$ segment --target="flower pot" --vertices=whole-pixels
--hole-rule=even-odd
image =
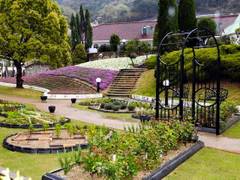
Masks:
[[[56,109],[56,107],[54,106],[49,106],[48,108],[50,113],[54,113]]]
[[[77,100],[76,98],[72,98],[71,100],[72,104],[75,104]]]
[[[151,120],[151,116],[146,115],[142,115],[141,114],[140,119],[142,122],[149,121]]]
[[[42,96],[40,97],[42,102],[45,102],[47,100],[47,96]]]

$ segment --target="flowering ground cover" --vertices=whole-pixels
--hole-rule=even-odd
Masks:
[[[96,82],[96,78],[101,78],[102,80],[101,84],[100,82],[100,87],[103,91],[104,90],[110,85],[117,75],[119,71],[89,68],[85,68],[76,66],[70,66],[66,67],[37,74],[30,76],[26,76],[23,78],[25,84],[38,86],[49,89],[50,90],[55,93],[84,93],[82,94],[91,93],[95,93]],[[5,79],[0,79],[1,82],[15,83],[15,78],[7,78]],[[81,81],[85,82],[87,83],[82,83]]]
[[[94,68],[103,69],[115,70],[126,69],[132,68],[132,62],[130,58],[126,57],[121,57],[123,58],[115,58],[99,60],[89,62],[78,65],[80,67]],[[139,65],[144,63],[146,59],[146,56],[140,56],[133,60],[133,61],[135,65]]]

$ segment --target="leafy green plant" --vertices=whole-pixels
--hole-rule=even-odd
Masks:
[[[29,130],[30,135],[34,130],[34,127],[32,123],[30,123],[28,128]]]
[[[135,110],[135,106],[131,105],[129,105],[128,108],[129,111],[134,111]]]
[[[105,103],[104,109],[109,110],[113,109],[112,108],[112,103],[107,103],[106,105]]]
[[[48,130],[50,126],[49,125],[48,123],[44,123],[43,126],[43,130],[46,131]]]
[[[72,160],[71,156],[70,156],[67,154],[66,154],[62,157],[61,157],[58,159],[61,167],[63,170],[65,175],[70,171],[72,167],[72,162],[73,164]]]
[[[73,160],[75,164],[79,165],[83,162],[82,151],[80,147],[79,147],[77,151],[73,153]]]
[[[61,133],[62,127],[60,124],[57,124],[55,127],[55,133],[57,138],[59,138]]]

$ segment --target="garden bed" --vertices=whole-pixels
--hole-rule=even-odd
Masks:
[[[88,108],[92,110],[95,110],[100,112],[109,113],[135,113],[135,111],[130,111],[126,109],[122,110],[121,109],[117,111],[102,109],[104,108],[100,109],[102,108],[99,108],[99,106],[89,106]]]
[[[132,178],[135,180],[140,180],[138,179],[149,180],[155,180],[164,178],[180,165],[204,147],[204,143],[200,141],[195,142],[197,143],[189,143],[185,145],[183,145],[176,151],[169,152],[163,159],[162,166],[153,171],[145,172],[141,172],[136,176]],[[104,178],[97,176],[96,175],[92,177],[90,174],[86,173],[83,168],[76,165],[75,167],[74,165],[72,169],[66,176],[63,169],[59,169],[54,171],[50,173],[48,173],[43,176],[43,180],[58,180],[65,179],[78,180],[80,176],[83,180],[93,179],[91,178],[98,180],[103,180]]]
[[[46,130],[46,131],[24,132],[11,135],[5,138],[3,142],[3,146],[9,150],[18,152],[27,153],[41,154],[54,153],[67,152],[79,149],[80,148],[86,148],[87,146],[87,141],[85,137],[79,134],[75,134],[71,135],[66,131],[68,130],[63,130],[60,135],[58,135],[52,130]]]
[[[56,171],[52,174],[48,174],[45,176],[46,180],[48,176],[60,176],[65,179],[72,179],[82,177],[82,179],[141,179],[150,175],[156,169],[160,166],[163,167],[162,164],[167,164],[171,165],[170,169],[173,167],[172,163],[167,163],[171,159],[175,160],[177,166],[200,149],[202,145],[195,146],[196,140],[196,132],[192,123],[190,122],[182,122],[175,120],[177,121],[165,122],[158,122],[145,123],[137,127],[128,127],[123,131],[112,131],[111,137],[106,139],[106,134],[109,130],[106,128],[91,128],[86,132],[89,144],[89,149],[86,151],[78,151],[73,155],[65,154],[60,162],[63,171]],[[173,158],[178,157],[179,161]],[[192,147],[192,150],[187,150]]]
[[[0,101],[0,127],[11,128],[20,128],[24,129],[33,128],[42,128],[45,126],[49,128],[49,127],[53,127],[58,124],[62,125],[66,123],[70,122],[70,119],[63,117],[56,116],[52,114],[44,112],[42,112],[32,107],[29,107],[22,104],[6,102],[7,101]]]

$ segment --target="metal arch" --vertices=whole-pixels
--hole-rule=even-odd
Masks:
[[[191,36],[195,33],[202,31],[208,34],[209,35],[214,39],[215,45],[214,47],[217,49],[217,55],[216,62],[217,60],[216,66],[217,64],[217,69],[216,74],[217,72],[216,78],[216,82],[217,86],[216,91],[216,102],[211,106],[200,105],[201,107],[208,108],[212,107],[213,109],[216,104],[216,112],[214,112],[215,116],[213,115],[215,119],[216,134],[219,135],[220,133],[220,105],[221,101],[220,94],[221,87],[220,82],[220,73],[221,61],[219,44],[218,44],[217,40],[212,32],[207,29],[200,29],[196,28],[190,32],[186,38],[182,51],[182,56],[184,56],[184,51],[187,46],[187,43]],[[195,119],[196,99],[196,66],[200,66],[201,64],[197,61],[196,57],[195,50],[196,47],[192,46],[193,59],[192,62],[193,69],[192,84],[192,115],[193,119]],[[199,106],[198,102],[197,105],[198,106]]]
[[[172,66],[176,64],[178,64],[181,59],[178,59],[177,61],[170,64],[168,64],[161,59],[162,54],[162,50],[164,43],[166,40],[168,38],[174,35],[185,35],[182,33],[176,33],[170,32],[166,34],[161,41],[158,47],[157,63],[156,86],[156,102],[155,109],[156,107],[156,112],[155,116],[156,120],[159,120],[160,116],[159,111],[160,106],[163,107],[160,104],[160,91],[159,91],[161,87],[160,88],[160,84],[161,78],[160,80],[161,63],[166,66]],[[180,102],[179,106],[181,106],[182,107],[180,111],[181,112],[183,109],[183,103],[180,96]],[[180,116],[181,120],[183,117],[183,113],[180,113],[181,114]],[[184,41],[181,42],[181,43],[182,44]],[[180,78],[183,79],[183,77]],[[166,44],[169,45],[171,44]],[[183,90],[183,87],[182,88]],[[183,96],[183,93],[182,94]]]

